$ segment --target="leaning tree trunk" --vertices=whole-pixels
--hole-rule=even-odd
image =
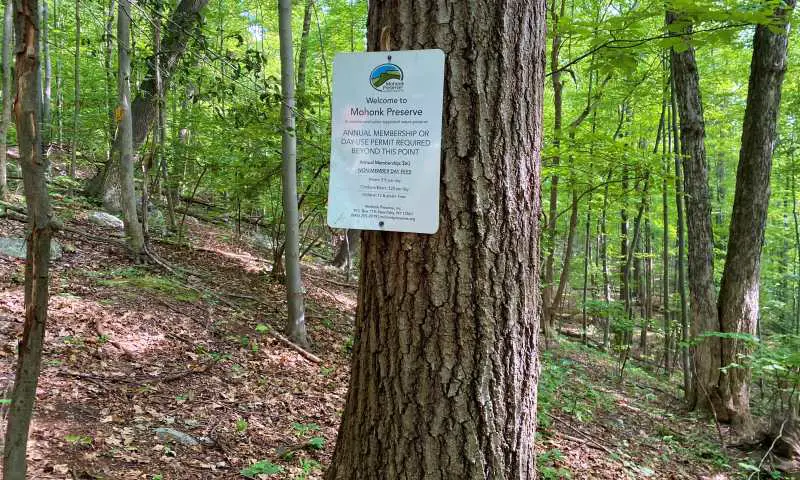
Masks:
[[[117,26],[118,58],[119,65],[118,82],[119,103],[117,110],[120,114],[117,145],[119,157],[120,184],[122,196],[122,209],[128,245],[133,261],[140,262],[144,247],[144,240],[142,228],[137,216],[134,179],[134,154],[132,132],[132,118],[130,104],[130,58],[129,54],[130,36],[130,0],[118,0]]]
[[[285,332],[289,339],[301,346],[307,347],[309,343],[305,321],[303,288],[300,268],[299,251],[300,234],[299,229],[299,208],[297,198],[296,145],[294,107],[294,85],[292,34],[292,9],[291,0],[279,0],[279,20],[282,96],[282,107],[281,111],[283,128],[282,141],[282,196],[283,210],[286,229],[284,254],[285,253],[286,284],[288,315]]]
[[[16,50],[16,81],[18,94],[15,105],[16,126],[28,218],[27,256],[25,270],[25,293],[24,297],[25,319],[22,338],[19,343],[17,364],[5,438],[5,446],[3,462],[3,479],[8,480],[24,480],[26,476],[26,455],[28,434],[36,395],[47,316],[50,248],[50,244],[54,223],[49,203],[46,180],[46,160],[42,157],[41,138],[41,129],[37,128],[41,110],[41,77],[39,67],[39,47],[38,0],[14,0]]]
[[[160,60],[162,92],[168,91],[172,74],[190,42],[193,31],[202,20],[201,12],[210,0],[181,0],[166,21],[167,27],[162,38],[161,49],[164,54]],[[147,61],[148,68],[137,90],[137,95],[132,104],[132,150],[137,151],[146,139],[150,128],[157,116],[157,101],[154,61]],[[115,210],[119,209],[119,180],[118,163],[112,158],[91,182],[89,188],[89,193],[93,195],[102,194],[104,204],[107,209]]]
[[[12,1],[8,0],[5,2],[4,13],[2,55],[2,70],[3,74],[2,93],[2,115],[0,118],[0,200],[5,199],[8,194],[7,171],[7,138],[10,121],[12,104],[11,97],[11,49],[14,11]]]
[[[692,45],[688,43],[682,51],[673,48],[671,54],[671,66],[680,122],[680,142],[683,159],[683,170],[688,240],[688,272],[691,313],[691,338],[697,342],[692,351],[693,384],[687,398],[690,408],[709,410],[716,407],[719,396],[716,388],[719,378],[720,343],[717,337],[701,337],[704,333],[721,331],[717,315],[713,268],[714,245],[712,228],[710,195],[708,183],[708,168],[704,141],[705,137],[703,108],[700,91],[698,70]],[[676,14],[671,12],[667,14],[667,23],[685,22]],[[684,31],[687,37],[691,37],[691,26],[687,26]]]
[[[381,31],[391,32],[392,43],[400,48],[442,48],[447,51],[439,231],[433,235],[369,232],[363,233],[360,285],[351,381],[332,463],[326,474],[327,480],[396,479],[533,479],[540,302],[539,260],[540,168],[545,57],[545,1],[511,0],[425,0],[414,2],[372,1],[369,6],[368,45],[376,51]],[[513,91],[502,87],[513,83]]]
[[[723,333],[756,335],[759,312],[760,262],[770,193],[770,177],[782,86],[787,65],[788,27],[786,20],[796,0],[786,0],[786,9],[778,8],[774,17],[784,24],[777,30],[774,25],[759,25],[755,32],[751,67],[740,154],[725,266],[721,282],[719,302],[719,317]],[[751,425],[749,398],[750,371],[746,368],[729,368],[720,375],[719,388],[723,404],[722,415],[743,433],[750,433]],[[751,352],[749,343],[738,338],[722,338],[722,365],[741,364],[740,357]]]

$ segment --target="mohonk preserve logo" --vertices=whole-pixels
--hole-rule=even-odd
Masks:
[[[398,65],[391,63],[385,63],[378,66],[372,70],[369,80],[371,85],[375,90],[385,92],[399,92],[403,90],[403,71]]]

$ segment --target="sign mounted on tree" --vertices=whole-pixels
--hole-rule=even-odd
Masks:
[[[439,224],[439,200],[442,114],[445,54],[440,50],[417,50],[388,52],[342,53],[335,55],[333,74],[331,164],[328,205],[328,223],[331,227],[435,234]]]

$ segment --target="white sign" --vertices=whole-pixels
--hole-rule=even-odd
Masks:
[[[439,205],[441,134],[445,54],[440,50],[418,50],[389,52],[343,53],[335,55],[333,72],[331,164],[328,204],[328,224],[333,227],[372,230],[425,233],[436,233],[439,223]]]

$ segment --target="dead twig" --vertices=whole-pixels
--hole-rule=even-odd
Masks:
[[[753,476],[760,472],[764,463],[766,459],[770,454],[774,448],[778,440],[782,437],[785,426],[788,420],[784,420],[781,425],[778,435],[775,437],[767,451],[761,459],[757,467],[757,470],[753,471],[748,477],[748,480],[752,480]]]

